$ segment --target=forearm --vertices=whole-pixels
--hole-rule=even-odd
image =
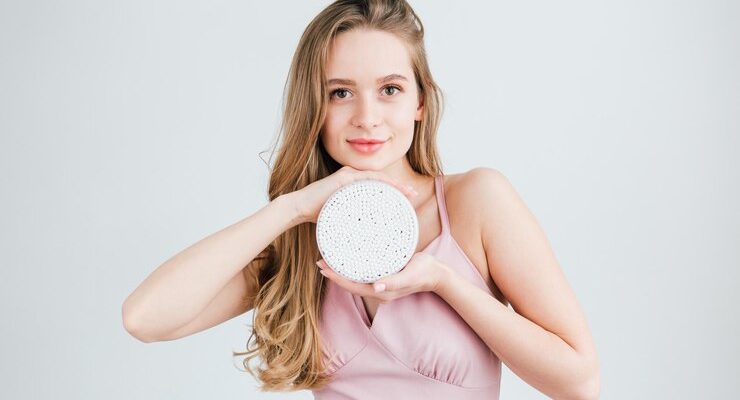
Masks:
[[[559,337],[513,311],[485,291],[466,280],[449,267],[441,265],[444,277],[435,292],[449,304],[468,324],[497,356],[518,376],[535,388],[554,399],[580,399],[594,397],[592,387],[596,372],[590,363],[585,358]]]
[[[281,233],[299,223],[297,213],[292,202],[282,196],[270,202],[250,216],[206,237],[178,253],[166,261],[149,275],[126,299],[123,306],[124,322],[134,330],[154,336],[167,333],[186,324],[198,315],[227,283],[249,263]]]

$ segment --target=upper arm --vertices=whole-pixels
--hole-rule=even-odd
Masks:
[[[210,302],[194,319],[158,340],[167,341],[182,338],[206,330],[247,312],[253,308],[255,297],[259,289],[257,277],[260,268],[264,265],[266,249],[251,262],[239,273],[235,274]]]
[[[481,236],[491,277],[513,307],[514,311],[561,338],[578,352],[595,360],[595,350],[585,317],[543,230],[507,178],[498,170],[482,167],[469,172],[479,189]]]

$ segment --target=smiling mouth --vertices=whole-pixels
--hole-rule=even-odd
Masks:
[[[358,138],[354,139],[348,139],[347,141],[352,143],[369,144],[382,143],[388,140],[387,138],[386,140],[367,138]]]
[[[348,141],[349,145],[355,150],[361,153],[365,154],[369,154],[374,152],[380,149],[384,145],[386,141],[368,141],[359,140],[355,141]]]

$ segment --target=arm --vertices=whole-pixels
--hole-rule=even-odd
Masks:
[[[435,292],[454,308],[499,358],[517,375],[544,394],[556,399],[593,399],[599,397],[599,370],[597,356],[584,315],[555,258],[543,232],[506,178],[495,169],[479,168],[470,172],[470,187],[475,188],[479,203],[481,236],[492,278],[513,306],[512,310],[444,265],[439,266],[446,278],[441,279]]]
[[[251,300],[258,289],[248,277],[256,272],[245,270],[245,265],[251,267],[251,261],[280,234],[301,222],[291,194],[278,197],[250,216],[199,241],[170,258],[150,274],[126,299],[122,308],[124,326],[132,335],[145,342],[160,340],[170,340],[213,325],[251,309]],[[213,311],[204,313],[207,308]]]

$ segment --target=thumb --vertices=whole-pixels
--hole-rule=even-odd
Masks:
[[[386,277],[374,282],[373,286],[376,293],[387,291],[397,290],[402,284],[397,277],[391,278]]]

